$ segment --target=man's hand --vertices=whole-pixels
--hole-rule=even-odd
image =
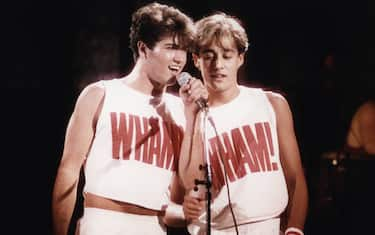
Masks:
[[[208,92],[201,80],[191,77],[189,81],[184,85],[180,87],[179,92],[180,96],[182,99],[185,105],[185,114],[195,116],[195,115],[199,110],[199,106],[195,103],[200,99],[208,100]]]
[[[190,222],[195,219],[199,219],[198,218],[203,212],[204,207],[205,209],[205,202],[203,199],[195,197],[191,195],[185,195],[183,205],[183,211],[187,222]]]

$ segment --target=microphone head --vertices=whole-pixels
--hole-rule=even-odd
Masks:
[[[182,86],[188,83],[191,77],[191,75],[187,72],[182,72],[178,75],[177,76],[177,83],[180,85],[178,86]]]

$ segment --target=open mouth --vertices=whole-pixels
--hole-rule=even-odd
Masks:
[[[213,74],[212,73],[211,78],[216,79],[223,79],[227,76],[226,75],[222,74]]]
[[[169,70],[173,72],[171,73],[177,74],[180,70],[181,69],[180,66],[175,65],[172,65],[168,66]]]

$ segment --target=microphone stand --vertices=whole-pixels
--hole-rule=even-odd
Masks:
[[[211,209],[210,211],[211,206],[212,192],[211,194],[212,177],[211,160],[210,162],[208,139],[207,135],[208,111],[208,107],[202,108],[203,112],[203,117],[201,123],[201,130],[203,130],[202,134],[203,136],[203,144],[204,152],[205,166],[201,165],[199,166],[199,170],[205,170],[205,180],[200,180],[196,179],[195,184],[196,186],[201,185],[205,185],[206,187],[206,198],[207,202],[206,213],[206,225],[207,223],[206,229],[207,229],[206,233],[207,235],[211,235]]]

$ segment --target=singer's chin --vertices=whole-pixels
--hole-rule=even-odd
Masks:
[[[171,86],[175,85],[177,81],[177,77],[175,76],[174,76],[168,80],[166,84],[168,85],[166,86]]]

